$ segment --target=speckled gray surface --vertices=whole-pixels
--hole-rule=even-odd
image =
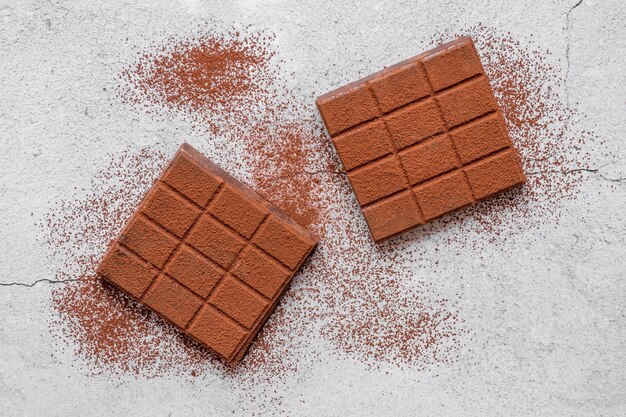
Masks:
[[[329,1],[228,1],[79,2],[55,1],[0,1],[0,232],[0,415],[40,415],[273,415],[364,416],[368,415],[569,416],[626,416],[626,160],[626,73],[623,62],[626,55],[626,7],[622,1],[527,1],[510,4],[494,1],[339,2]],[[106,166],[107,154],[157,144],[168,153],[178,146],[180,138],[208,151],[207,141],[181,120],[157,120],[115,104],[114,79],[137,48],[191,30],[206,19],[233,22],[276,34],[276,47],[304,97],[318,94],[412,54],[436,31],[452,31],[480,23],[512,33],[516,38],[549,49],[567,81],[563,96],[586,117],[575,121],[580,128],[594,131],[616,157],[587,161],[599,172],[588,172],[577,200],[558,203],[563,214],[559,225],[542,225],[520,238],[506,241],[507,250],[486,248],[481,261],[471,247],[455,248],[456,255],[438,252],[431,261],[454,260],[421,278],[459,299],[459,312],[474,334],[457,363],[428,370],[387,367],[377,371],[336,355],[332,347],[304,373],[275,383],[281,395],[269,402],[242,396],[239,386],[212,374],[190,381],[171,376],[153,378],[89,376],[71,354],[59,349],[49,331],[50,297],[54,277],[44,255],[46,248],[36,240],[42,231],[36,226],[53,204],[76,192],[87,192],[91,176]],[[268,387],[245,388],[262,396]]]

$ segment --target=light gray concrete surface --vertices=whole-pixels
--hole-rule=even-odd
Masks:
[[[161,415],[272,415],[272,410],[294,416],[375,416],[459,415],[476,416],[626,416],[626,219],[626,171],[623,159],[626,154],[626,4],[620,1],[425,1],[403,2],[365,1],[149,1],[0,1],[0,283],[0,414],[4,416]],[[614,162],[588,177],[577,200],[560,203],[564,213],[560,224],[540,226],[521,239],[507,241],[507,251],[485,248],[484,261],[478,263],[473,248],[452,248],[434,255],[432,261],[446,259],[454,253],[455,262],[422,277],[452,296],[460,293],[460,313],[474,333],[472,346],[456,364],[428,371],[386,367],[374,371],[354,361],[343,360],[328,346],[326,359],[311,366],[305,375],[291,376],[272,387],[283,392],[279,405],[244,399],[238,386],[212,375],[190,382],[174,377],[153,378],[88,376],[69,354],[59,353],[47,327],[52,285],[43,281],[31,287],[17,285],[53,278],[44,256],[45,248],[35,240],[41,234],[36,224],[54,203],[88,187],[90,178],[107,163],[107,154],[181,137],[206,149],[206,138],[199,137],[182,121],[158,120],[111,105],[114,79],[133,54],[130,45],[141,47],[172,35],[189,33],[202,20],[210,17],[275,33],[278,50],[306,96],[322,92],[344,80],[352,79],[417,52],[434,32],[481,23],[510,32],[518,39],[548,48],[567,78],[567,99],[586,117],[575,123],[596,133],[617,156]],[[246,388],[263,394],[269,387]],[[179,141],[164,150],[171,152]]]

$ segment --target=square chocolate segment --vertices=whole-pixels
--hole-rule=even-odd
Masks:
[[[512,145],[504,121],[471,38],[464,37],[395,65],[319,97],[316,103],[352,186],[374,239],[380,241],[455,210],[527,181],[517,154]]]
[[[162,176],[150,190],[117,239],[110,246],[97,271],[100,276],[173,323],[182,331],[213,351],[226,362],[236,362],[244,355],[253,339],[269,316],[290,281],[317,243],[316,239],[305,229],[207,159],[189,145],[183,144]]]

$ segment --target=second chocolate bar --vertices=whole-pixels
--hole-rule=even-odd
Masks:
[[[512,146],[505,124],[471,38],[464,37],[319,97],[317,105],[345,169],[374,239],[382,240],[524,182],[525,178],[517,153]]]

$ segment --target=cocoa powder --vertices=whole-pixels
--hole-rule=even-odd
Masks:
[[[252,111],[242,112],[243,108],[252,109],[267,103],[271,92],[268,80],[272,77],[270,63],[275,53],[268,46],[274,37],[251,34],[245,35],[233,30],[220,35],[201,33],[190,39],[172,38],[165,44],[149,52],[139,51],[136,63],[119,74],[118,96],[124,101],[142,107],[148,111],[154,106],[163,106],[186,114],[216,135],[226,125],[234,126],[252,122]]]
[[[375,367],[387,364],[418,369],[453,363],[471,332],[457,313],[455,300],[444,299],[410,266],[416,261],[427,261],[430,255],[407,246],[419,236],[414,231],[378,246],[373,244],[348,183],[315,111],[312,97],[285,87],[270,37],[233,32],[222,37],[204,33],[189,39],[177,39],[140,53],[137,62],[129,64],[119,80],[119,101],[151,114],[157,107],[174,116],[183,115],[194,121],[194,130],[218,135],[242,149],[241,167],[251,175],[253,189],[321,237],[320,247],[287,292],[240,366],[225,370],[203,350],[143,308],[92,278],[95,263],[165,164],[163,155],[153,150],[112,156],[111,163],[94,179],[92,195],[69,198],[51,210],[43,230],[51,256],[67,265],[59,274],[68,277],[85,276],[84,281],[60,287],[53,292],[54,319],[50,329],[83,359],[92,373],[134,373],[146,377],[174,374],[201,377],[206,371],[217,372],[239,383],[282,379],[286,373],[301,371],[328,354],[327,343],[336,347],[335,354]],[[506,240],[518,229],[558,221],[561,199],[574,198],[583,175],[550,174],[588,162],[588,156],[573,145],[579,141],[573,120],[567,133],[557,127],[559,119],[571,120],[572,111],[549,85],[562,83],[559,70],[545,63],[546,52],[539,49],[532,51],[516,42],[512,36],[479,26],[463,32],[473,36],[513,140],[522,157],[530,183],[520,191],[511,191],[456,214],[446,216],[419,232],[421,239],[451,228],[447,245],[485,245]],[[454,38],[456,34],[436,35],[434,43]],[[215,76],[220,82],[208,83]],[[432,271],[438,267],[427,262]]]

